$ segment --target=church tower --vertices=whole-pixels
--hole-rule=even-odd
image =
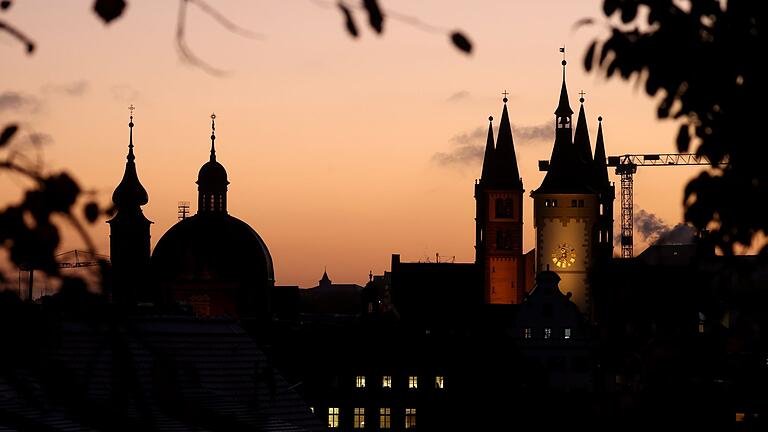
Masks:
[[[215,213],[227,214],[227,191],[229,182],[225,168],[216,160],[215,143],[215,122],[216,114],[211,114],[212,124],[210,159],[200,169],[197,182],[198,188],[198,214]]]
[[[504,104],[497,139],[494,145],[492,117],[489,117],[489,127],[481,177],[475,186],[476,212],[476,261],[483,275],[483,284],[485,303],[494,304],[516,304],[522,301],[524,293],[524,261],[522,251],[523,229],[522,224],[523,194],[524,190],[517,163],[507,105],[508,100],[505,91]]]
[[[597,170],[593,161],[582,97],[575,137],[572,128],[572,110],[569,103],[565,77],[566,60],[562,60],[563,76],[558,107],[555,111],[555,140],[546,175],[539,188],[532,192],[534,203],[534,222],[536,230],[536,273],[553,269],[561,278],[560,288],[563,292],[572,294],[572,299],[584,314],[591,315],[591,300],[588,282],[588,271],[598,258],[600,191],[595,185]]]
[[[144,216],[141,206],[148,204],[148,194],[138,179],[133,148],[133,104],[129,108],[131,112],[129,127],[129,140],[127,160],[122,180],[114,191],[112,198],[116,211],[115,216],[106,222],[110,225],[110,256],[112,267],[112,290],[111,297],[113,302],[132,306],[138,301],[150,301],[148,290],[148,274],[150,259],[150,221]]]

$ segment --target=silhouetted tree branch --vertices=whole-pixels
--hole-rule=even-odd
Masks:
[[[737,245],[749,246],[758,233],[768,234],[768,220],[758,208],[767,195],[768,171],[765,167],[768,156],[762,108],[768,91],[765,78],[767,70],[761,55],[766,45],[766,9],[762,2],[701,0],[682,2],[667,0],[604,0],[603,11],[608,18],[619,14],[621,24],[610,25],[612,33],[606,40],[595,40],[589,48],[584,59],[587,70],[597,67],[607,78],[617,74],[626,80],[634,79],[643,84],[647,95],[662,94],[657,113],[659,118],[678,119],[681,123],[676,143],[678,151],[685,152],[693,145],[698,154],[705,155],[715,164],[727,159],[727,166],[713,166],[711,172],[704,172],[689,182],[684,191],[685,218],[699,229],[713,229],[713,240],[727,253],[732,253]]]

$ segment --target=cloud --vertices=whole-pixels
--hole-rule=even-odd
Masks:
[[[435,153],[432,157],[433,163],[442,166],[475,165],[482,161],[487,138],[487,127],[477,127],[477,128],[454,135],[449,141],[453,148],[448,151]],[[524,146],[535,145],[544,142],[550,142],[554,137],[554,131],[551,123],[544,123],[539,125],[529,126],[512,126],[515,145]]]
[[[471,165],[483,160],[484,149],[482,146],[470,145],[462,145],[448,152],[437,152],[432,157],[432,161],[438,165],[443,166]]]
[[[642,240],[647,243],[662,244],[689,244],[693,243],[694,233],[694,229],[688,225],[683,223],[679,223],[673,227],[668,226],[664,221],[654,214],[641,209],[634,213],[634,227],[636,232],[642,236]]]
[[[6,91],[0,94],[0,112],[5,111],[35,111],[39,108],[40,102],[36,97],[12,91]]]
[[[74,97],[83,95],[88,91],[90,84],[85,80],[78,80],[70,83],[58,84],[47,84],[42,88],[43,92],[48,93],[56,93]]]
[[[140,92],[133,87],[127,84],[120,84],[112,86],[110,90],[113,98],[118,101],[123,102],[133,102],[140,98]]]
[[[470,92],[465,90],[461,90],[461,91],[456,92],[449,96],[446,100],[448,102],[457,102],[469,99],[470,97]]]
[[[546,122],[539,125],[531,126],[519,126],[512,125],[513,133],[513,137],[515,140],[523,145],[543,142],[549,142],[554,140],[554,127],[552,122]]]

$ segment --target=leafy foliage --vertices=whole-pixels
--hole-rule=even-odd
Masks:
[[[762,106],[767,95],[765,61],[760,57],[766,41],[766,9],[762,2],[695,0],[688,3],[669,0],[604,0],[603,11],[608,18],[618,15],[621,22],[611,26],[612,34],[605,40],[592,42],[583,60],[588,71],[595,67],[607,77],[618,75],[626,80],[636,79],[650,96],[660,96],[657,114],[660,119],[676,119],[682,123],[676,141],[678,151],[686,152],[693,148],[713,162],[713,168],[690,181],[684,191],[685,218],[699,229],[712,228],[713,239],[726,253],[732,253],[737,245],[749,245],[758,233],[768,234],[768,221],[755,205],[765,199],[768,173],[764,165],[768,155],[765,136],[762,132]]]

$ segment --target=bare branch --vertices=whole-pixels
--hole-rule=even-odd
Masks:
[[[188,0],[188,1],[197,5],[201,10],[209,15],[230,32],[252,39],[264,39],[264,35],[259,33],[254,32],[239,26],[234,23],[212,7],[202,0]]]
[[[218,69],[210,65],[195,55],[187,46],[185,36],[186,14],[186,8],[188,0],[180,0],[179,5],[179,11],[177,20],[176,39],[177,48],[181,55],[182,59],[194,66],[199,68],[212,75],[217,76],[221,76],[226,75],[226,71]]]
[[[19,30],[0,19],[0,31],[4,31],[8,33],[13,37],[25,44],[28,55],[34,51],[35,47],[34,42]]]

